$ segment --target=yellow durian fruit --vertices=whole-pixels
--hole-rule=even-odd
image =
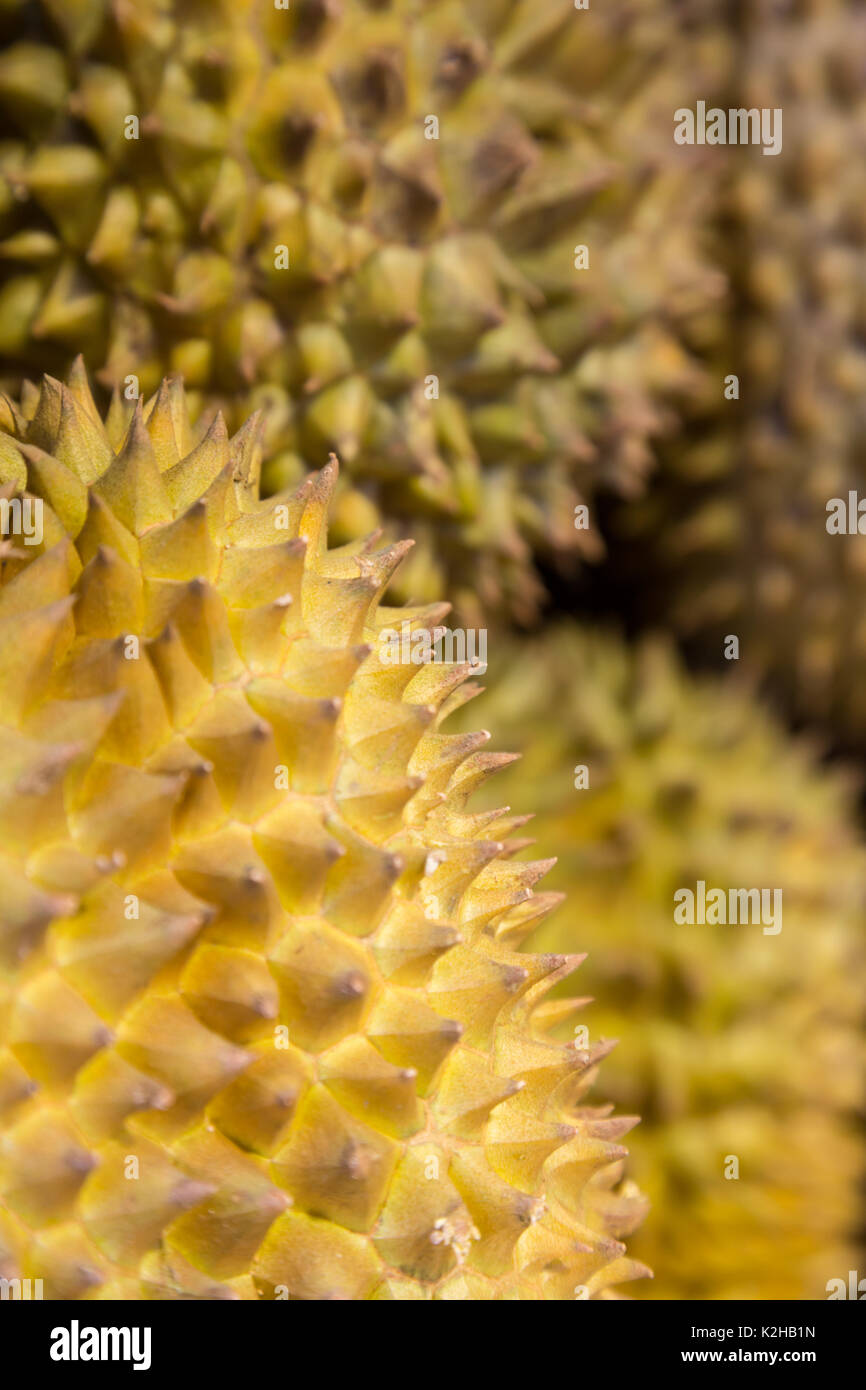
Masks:
[[[645,1202],[624,1174],[622,1137],[635,1122],[585,1097],[605,1048],[562,1045],[549,1027],[578,1005],[546,1000],[582,957],[519,952],[518,945],[553,902],[532,889],[549,864],[515,862],[517,815],[472,813],[466,798],[508,758],[485,751],[486,734],[450,734],[445,721],[462,701],[466,666],[390,664],[381,632],[396,622],[427,631],[445,608],[387,609],[379,601],[407,546],[377,549],[376,539],[329,549],[326,523],[336,461],[294,491],[259,500],[260,438],[253,421],[231,439],[218,415],[203,433],[190,427],[182,386],[166,380],[153,400],[99,417],[80,363],[66,386],[49,376],[19,404],[0,401],[3,532],[0,585],[0,1261],[3,1278],[41,1280],[47,1299],[559,1299],[616,1297],[619,1284],[647,1273],[621,1242],[642,1217]]]

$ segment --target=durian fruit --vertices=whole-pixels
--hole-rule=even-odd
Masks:
[[[600,492],[634,494],[651,465],[651,443],[673,423],[680,400],[701,388],[690,341],[717,312],[724,285],[705,244],[716,192],[712,151],[674,147],[671,113],[683,99],[711,95],[731,53],[716,1],[614,0],[581,11],[569,0],[300,0],[279,8],[270,0],[116,0],[20,0],[0,64],[2,202],[0,206],[0,345],[10,381],[33,368],[63,373],[74,350],[109,388],[136,377],[145,393],[170,369],[210,396],[242,401],[236,423],[260,405],[267,411],[269,488],[286,486],[333,448],[352,483],[335,511],[335,534],[346,540],[366,533],[378,513],[404,520],[421,542],[400,590],[426,601],[447,591],[467,609],[503,607],[529,618],[541,595],[532,556],[599,558],[602,545],[593,513],[574,515]]]
[[[116,403],[103,425],[79,363],[67,387],[48,377],[21,409],[4,399],[0,454],[9,519],[42,504],[41,546],[8,528],[0,564],[0,765],[3,891],[0,900],[0,1243],[4,1276],[43,1280],[45,1298],[558,1299],[615,1297],[618,1284],[646,1274],[620,1240],[643,1216],[644,1200],[623,1174],[622,1137],[635,1122],[585,1098],[605,1047],[564,1046],[547,1035],[552,1024],[584,1003],[546,1000],[583,957],[521,954],[517,946],[557,899],[531,890],[549,864],[513,862],[521,816],[469,812],[466,798],[508,758],[483,751],[488,734],[453,735],[441,726],[462,700],[467,666],[389,664],[381,631],[404,621],[426,632],[446,610],[383,608],[379,599],[407,546],[327,548],[327,511],[336,464],[269,502],[257,497],[261,452],[254,421],[230,440],[220,416],[196,439],[177,380],[127,418]]]
[[[613,1037],[620,1043],[603,1068],[604,1097],[643,1115],[631,1147],[634,1176],[651,1200],[652,1216],[631,1251],[654,1266],[655,1280],[639,1287],[649,1299],[822,1299],[829,1280],[863,1264],[856,1245],[864,1164],[863,1136],[853,1120],[864,1099],[863,987],[866,962],[863,927],[866,869],[847,780],[826,770],[739,686],[685,675],[664,637],[627,647],[617,637],[564,623],[546,638],[490,649],[485,718],[524,757],[499,780],[498,795],[522,792],[522,805],[537,812],[536,833],[559,860],[550,883],[568,894],[569,912],[537,930],[530,944],[543,951],[589,950],[583,982],[599,999],[587,1020],[591,1047]],[[761,924],[687,925],[674,922],[674,893],[702,881],[710,888],[781,889],[781,931],[770,935]]]
[[[828,502],[866,496],[866,82],[866,9],[851,0],[814,0],[814,4],[758,0],[747,6],[739,105],[783,109],[783,151],[769,158],[752,146],[731,151],[731,181],[727,198],[733,319],[715,354],[716,408],[665,457],[665,467],[645,499],[620,517],[615,527],[624,542],[611,564],[623,574],[633,553],[633,576],[644,599],[644,616],[666,614],[702,659],[720,660],[726,635],[740,636],[740,664],[760,676],[797,719],[820,723],[840,745],[866,746],[866,542],[861,534],[828,534]],[[724,377],[730,373],[739,377],[739,400],[724,400]],[[646,585],[647,572],[663,575],[661,585]]]

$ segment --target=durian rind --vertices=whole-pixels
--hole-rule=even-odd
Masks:
[[[67,385],[46,377],[36,400],[8,409],[6,443],[27,469],[27,498],[43,505],[43,544],[7,538],[0,559],[0,816],[4,889],[0,906],[0,1236],[3,1276],[43,1279],[45,1298],[574,1298],[577,1286],[605,1299],[645,1269],[626,1255],[622,1239],[642,1218],[644,1201],[623,1177],[625,1120],[586,1100],[598,1058],[545,1036],[543,998],[581,959],[520,953],[520,914],[547,865],[514,862],[511,815],[477,817],[464,804],[474,785],[503,761],[482,751],[486,735],[453,736],[442,727],[469,669],[387,665],[378,634],[396,621],[433,627],[444,608],[388,609],[379,601],[406,547],[327,546],[327,517],[336,461],[291,493],[259,501],[260,442],[254,421],[231,440],[218,416],[198,438],[179,381],[165,382],[154,399],[99,419],[80,362]]]

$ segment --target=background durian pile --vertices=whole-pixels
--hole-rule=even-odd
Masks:
[[[523,758],[497,778],[496,795],[513,802],[527,785],[538,814],[532,830],[547,852],[559,856],[548,885],[566,892],[567,903],[536,935],[537,947],[560,951],[578,939],[590,954],[581,976],[596,1000],[583,1017],[593,1039],[617,1037],[621,1043],[605,1065],[604,1088],[616,1103],[643,1116],[630,1142],[631,1170],[652,1203],[652,1213],[630,1246],[656,1273],[648,1297],[782,1299],[822,1296],[829,1268],[856,1269],[863,1139],[857,1127],[866,1052],[862,1036],[864,855],[856,829],[854,787],[838,772],[821,771],[812,749],[790,740],[779,724],[742,689],[687,677],[665,639],[644,639],[630,649],[613,635],[568,624],[511,651],[486,707],[490,724]],[[700,879],[709,886],[774,886],[782,889],[783,921],[779,935],[763,935],[760,926],[672,926],[673,892]],[[738,1179],[727,1176],[732,1155],[739,1163]]]
[[[293,483],[335,449],[352,484],[335,513],[337,538],[364,534],[382,515],[423,541],[403,580],[406,591],[425,599],[448,594],[469,606],[533,615],[539,599],[533,554],[600,553],[599,534],[574,529],[573,508],[603,490],[632,494],[651,465],[650,441],[670,424],[673,404],[701,384],[684,345],[722,294],[722,278],[709,261],[707,220],[713,182],[698,175],[706,159],[672,160],[665,117],[683,87],[712,91],[724,62],[725,36],[687,31],[659,5],[596,6],[576,22],[571,0],[297,3],[278,11],[271,0],[66,4],[13,4],[5,22],[11,41],[0,63],[0,103],[6,118],[0,252],[8,271],[0,303],[3,354],[12,369],[62,371],[79,350],[104,386],[121,385],[132,372],[149,393],[167,370],[182,372],[189,387],[224,400],[236,425],[255,407],[266,409],[270,485]],[[575,250],[593,246],[589,271],[575,272]],[[426,139],[428,117],[439,122],[438,139]],[[427,399],[430,376],[438,380],[439,400]]]
[[[0,0],[0,498],[42,498],[47,532],[39,548],[2,540],[4,809],[0,1085],[0,1269],[44,1278],[54,1297],[384,1297],[611,1297],[716,1298],[815,1298],[862,1259],[864,879],[862,836],[866,537],[826,534],[825,502],[861,485],[866,454],[866,7],[856,0],[591,0],[303,0]],[[477,702],[466,670],[376,667],[376,633],[407,618],[418,629],[449,621],[488,629],[487,694]],[[784,930],[674,926],[673,890],[697,881],[783,889]],[[674,144],[673,111],[696,104],[784,108],[784,151]],[[129,1212],[117,1163],[130,1141],[150,1158],[150,1180]],[[574,1018],[559,978],[585,949],[578,987],[597,998]],[[539,876],[521,815],[535,813],[533,854],[559,857],[543,891],[522,902]],[[264,768],[288,765],[289,802],[272,801]],[[478,720],[521,762],[479,751]],[[288,1020],[292,1049],[273,1060],[273,1019]],[[127,894],[141,895],[143,921],[116,927]],[[126,664],[119,642],[140,632],[147,659]],[[442,1163],[447,1180],[422,1182],[419,1156]],[[326,806],[329,772],[341,765],[337,804]],[[740,637],[740,661],[722,659],[727,635]],[[277,507],[290,525],[273,545]]]

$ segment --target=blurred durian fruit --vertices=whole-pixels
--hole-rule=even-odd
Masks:
[[[865,1146],[855,1118],[864,1101],[864,1015],[866,859],[857,835],[851,786],[819,766],[812,749],[788,735],[745,691],[716,679],[697,682],[682,671],[666,639],[647,638],[633,650],[612,636],[565,624],[541,639],[491,648],[486,693],[474,712],[524,756],[497,780],[496,799],[515,797],[537,816],[528,828],[559,859],[547,882],[567,894],[567,905],[530,938],[536,950],[588,950],[581,980],[598,999],[586,1016],[592,1045],[620,1039],[605,1065],[604,1096],[643,1116],[630,1144],[635,1176],[651,1201],[651,1217],[632,1250],[654,1267],[655,1279],[638,1296],[685,1299],[821,1299],[828,1280],[856,1267]],[[775,936],[758,924],[690,925],[674,923],[674,893],[702,881],[710,888],[781,889],[781,929]]]
[[[252,423],[231,440],[219,416],[202,439],[190,426],[183,388],[165,381],[154,400],[100,419],[79,362],[66,387],[50,377],[21,407],[0,400],[3,520],[39,516],[40,525],[9,526],[0,553],[0,1270],[4,1279],[41,1279],[49,1299],[606,1299],[649,1271],[629,1257],[622,1239],[642,1218],[646,1203],[623,1173],[623,1138],[636,1121],[587,1100],[604,1048],[566,1046],[549,1035],[552,1023],[584,1002],[550,1005],[548,994],[583,958],[522,953],[518,946],[552,903],[532,889],[550,864],[515,862],[521,816],[467,812],[468,795],[509,758],[484,752],[488,734],[452,735],[446,721],[461,701],[468,666],[389,663],[384,630],[403,622],[425,635],[447,607],[386,608],[380,599],[408,544],[329,546],[327,518],[337,464],[270,500],[259,499],[260,439]]]
[[[154,389],[166,371],[182,373],[190,389],[221,400],[237,425],[254,407],[265,409],[271,490],[297,481],[333,448],[350,483],[334,511],[335,538],[365,534],[383,511],[421,541],[398,591],[425,601],[447,594],[468,612],[503,610],[530,619],[542,594],[533,559],[597,560],[603,549],[592,505],[598,493],[634,495],[651,468],[651,443],[673,425],[681,401],[705,389],[694,351],[715,320],[725,289],[706,242],[716,196],[714,152],[673,146],[672,111],[691,96],[711,96],[730,60],[730,42],[718,0],[611,0],[582,11],[568,0],[303,0],[279,8],[272,0],[2,0],[0,20],[9,41],[0,59],[0,265],[0,348],[11,384],[36,366],[60,374],[79,350],[102,384]]]
[[[853,0],[754,0],[745,9],[736,106],[783,109],[783,148],[777,156],[764,157],[756,146],[728,153],[730,183],[725,197],[731,316],[706,361],[715,378],[714,405],[674,443],[659,450],[664,466],[643,498],[613,519],[611,571],[623,578],[645,621],[671,621],[696,658],[718,664],[727,634],[740,638],[740,661],[797,720],[819,724],[839,747],[866,747],[866,535],[830,533],[832,500],[866,499],[866,6]],[[739,399],[724,399],[727,375],[739,378]]]

